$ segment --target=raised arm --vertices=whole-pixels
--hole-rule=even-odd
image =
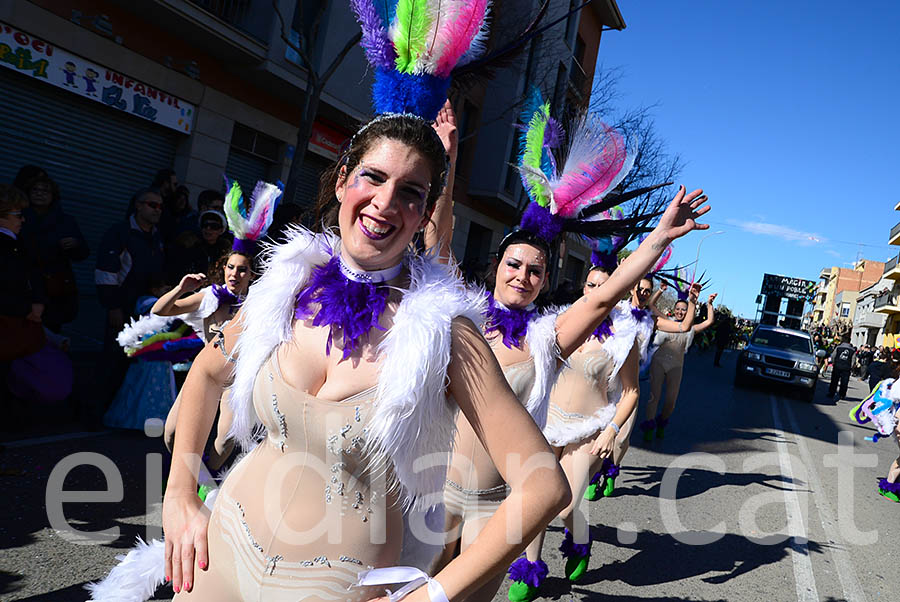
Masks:
[[[469,421],[511,491],[474,542],[435,576],[451,601],[462,600],[475,591],[489,579],[504,570],[526,546],[572,498],[569,488],[555,457],[533,420],[510,390],[494,355],[475,326],[471,322],[459,320],[454,322],[452,345],[454,352],[449,368],[450,392]],[[421,588],[408,597],[407,602],[429,600],[425,588]]]
[[[717,294],[714,293],[709,296],[707,303],[707,318],[701,323],[693,326],[694,333],[701,332],[709,328],[714,322],[714,308],[713,304]]]
[[[201,459],[213,422],[218,404],[227,380],[232,373],[233,361],[226,355],[233,350],[241,331],[241,311],[224,328],[221,336],[207,344],[194,361],[182,389],[170,472],[164,498],[163,515],[163,526],[165,534],[165,557],[166,575],[171,576],[173,585],[181,588],[185,583],[188,590],[194,581],[193,572],[195,554],[198,566],[204,569],[209,565],[207,542],[208,513],[197,495],[197,478]]]
[[[435,249],[441,262],[446,264],[455,259],[452,252],[453,218],[453,191],[456,167],[458,144],[458,134],[455,113],[448,99],[436,119],[434,127],[443,142],[450,160],[446,186],[437,201],[431,219],[425,229],[424,235],[425,247],[429,250]]]
[[[151,309],[152,313],[163,316],[178,315],[195,311],[200,307],[203,296],[200,292],[185,298],[180,298],[186,293],[195,291],[202,285],[206,278],[203,273],[185,275],[177,286],[163,295],[156,301]]]
[[[688,298],[688,305],[685,317],[681,322],[662,317],[654,316],[656,329],[660,331],[672,333],[687,332],[692,328],[695,319],[697,299],[700,291],[699,285],[695,284],[691,286]]]
[[[659,286],[652,294],[648,302],[648,306],[655,316],[664,317],[664,314],[658,309],[657,304],[663,293],[667,288],[668,285],[663,281]]]
[[[580,346],[625,294],[646,275],[672,241],[696,229],[708,229],[708,225],[696,223],[696,219],[708,211],[710,206],[700,207],[707,199],[699,188],[688,195],[682,185],[662,216],[658,225],[639,246],[613,273],[608,280],[575,303],[557,319],[557,341],[562,357],[566,358]]]

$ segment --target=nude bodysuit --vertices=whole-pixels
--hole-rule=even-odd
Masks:
[[[458,433],[448,473],[448,480],[444,492],[444,499],[447,512],[461,516],[465,520],[472,518],[472,513],[490,516],[496,509],[497,505],[506,498],[507,486],[465,416],[461,413],[457,421]],[[523,403],[528,400],[535,381],[535,370],[534,359],[530,359],[503,367],[503,373],[517,399]]]
[[[544,433],[551,445],[561,447],[588,437],[604,429],[615,414],[615,404],[611,405],[608,395],[608,381],[614,367],[613,359],[603,348],[592,348],[587,351],[579,350],[572,354],[568,360],[569,366],[562,371],[551,393],[547,423]]]
[[[234,468],[220,491],[209,524],[209,571],[195,570],[194,592],[175,599],[223,602],[252,602],[367,600],[384,594],[384,588],[349,588],[361,570],[395,565],[401,552],[403,527],[401,510],[385,481],[385,471],[370,468],[361,454],[367,435],[366,423],[373,408],[375,388],[338,402],[322,400],[287,385],[282,378],[273,353],[258,373],[253,394],[254,409],[268,432],[264,440]]]

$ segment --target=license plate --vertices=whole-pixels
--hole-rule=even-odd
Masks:
[[[790,372],[782,370],[773,369],[768,367],[764,372],[769,375],[776,376],[784,378],[790,378]]]

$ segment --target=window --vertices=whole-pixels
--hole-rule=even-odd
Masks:
[[[850,304],[844,303],[846,304],[842,304],[841,311],[840,313],[841,317],[848,317],[850,312]]]
[[[459,115],[458,130],[460,143],[458,151],[458,165],[465,165],[468,157],[475,148],[475,142],[473,134],[476,128],[478,114],[478,110],[477,106],[466,99],[463,103],[462,109]]]
[[[238,149],[267,160],[271,162],[278,162],[281,141],[236,122],[235,122],[231,142],[231,147]]]

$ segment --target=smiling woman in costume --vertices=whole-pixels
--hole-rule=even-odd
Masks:
[[[527,126],[522,134],[520,168],[531,202],[524,212],[520,227],[502,239],[498,252],[498,264],[493,291],[486,295],[488,305],[484,333],[513,391],[541,429],[545,425],[549,398],[561,361],[570,356],[608,315],[624,293],[652,267],[671,240],[702,226],[694,220],[707,211],[699,190],[687,194],[682,186],[661,218],[659,225],[607,282],[564,311],[538,311],[533,303],[547,282],[550,251],[561,233],[567,231],[597,236],[619,232],[639,231],[652,215],[638,215],[623,220],[601,212],[616,205],[623,197],[611,193],[629,171],[635,153],[621,134],[590,115],[583,115],[563,149],[564,131],[550,115],[549,106],[536,93],[522,117]],[[461,551],[464,555],[506,497],[507,483],[492,463],[475,425],[460,416],[456,441],[445,490],[447,541],[440,562],[445,565]],[[451,262],[448,199],[446,194],[436,216],[437,228],[426,231],[426,245],[436,249],[443,259]],[[498,573],[481,589],[471,594],[466,600],[491,600],[504,576]]]

